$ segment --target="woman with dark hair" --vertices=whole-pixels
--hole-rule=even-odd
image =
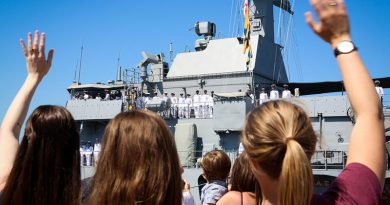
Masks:
[[[87,203],[92,205],[115,204],[129,204],[133,205],[138,204],[181,205],[182,201],[182,186],[181,169],[177,151],[173,136],[163,119],[152,112],[135,110],[133,111],[120,113],[108,123],[102,141],[102,148],[94,177],[91,182],[91,193],[87,199]]]
[[[47,60],[45,56],[45,36],[44,32],[40,37],[38,31],[35,32],[34,43],[30,32],[28,35],[28,48],[26,48],[24,41],[20,41],[26,58],[28,75],[22,87],[11,104],[3,120],[0,130],[0,190],[1,194],[0,204],[6,205],[13,204],[18,204],[22,205],[27,204],[47,205],[58,204],[70,205],[79,204],[80,171],[79,154],[79,136],[73,118],[69,112],[63,107],[47,105],[41,106],[34,110],[27,121],[25,128],[25,133],[19,147],[18,142],[18,137],[34,92],[41,81],[50,69],[54,51],[50,49]]]
[[[385,165],[385,153],[383,113],[372,80],[359,55],[350,35],[350,31],[348,17],[343,0],[310,0],[319,18],[319,22],[314,22],[311,12],[306,14],[306,20],[315,33],[332,46],[342,75],[349,100],[356,114],[356,123],[352,130],[350,138],[347,163],[345,168],[326,191],[321,195],[313,195],[313,176],[311,168],[310,159],[315,151],[316,143],[316,135],[313,129],[310,119],[302,108],[286,101],[273,101],[267,102],[256,108],[248,115],[242,135],[242,142],[249,156],[253,172],[261,188],[263,205],[277,204],[284,205],[333,204],[381,204],[381,191],[384,185]]]
[[[217,203],[217,205],[254,205],[258,204],[256,197],[256,194],[260,194],[259,186],[257,183],[256,179],[252,172],[249,162],[249,157],[244,150],[236,159],[232,168],[231,173],[230,184],[231,186],[229,190]]]

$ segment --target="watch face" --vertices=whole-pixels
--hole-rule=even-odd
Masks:
[[[346,53],[351,52],[354,48],[354,46],[352,42],[348,41],[343,41],[342,43],[341,41],[337,47],[338,49],[341,53]]]

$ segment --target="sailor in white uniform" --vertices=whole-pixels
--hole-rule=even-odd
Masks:
[[[255,102],[255,98],[254,95],[251,90],[247,90],[247,94],[251,99],[252,106]]]
[[[171,95],[171,113],[170,113],[172,117],[173,118],[177,118],[178,101],[178,98],[174,95],[176,94],[172,92]]]
[[[154,93],[154,97],[151,99],[156,100],[160,100],[160,96],[159,98],[158,93],[156,90]]]
[[[384,91],[382,87],[380,86],[380,82],[379,80],[375,80],[375,88],[377,92],[378,96],[380,99],[381,103],[383,103]]]
[[[83,96],[84,100],[86,100],[90,98],[90,96],[87,91],[84,91],[84,95]]]
[[[210,96],[207,94],[207,90],[204,90],[204,94],[200,96],[202,97],[200,98],[201,106],[201,110],[202,112],[200,117],[205,118],[209,118],[209,100]]]
[[[300,95],[300,93],[299,88],[295,88],[294,91],[294,95],[295,97],[299,97]]]
[[[261,91],[259,98],[259,103],[260,105],[265,102],[268,98],[268,94],[266,93],[265,88],[262,88]]]
[[[100,93],[97,93],[96,97],[94,98],[97,100],[102,100],[101,95],[100,97]]]
[[[271,85],[272,90],[270,92],[270,98],[271,100],[275,100],[279,99],[279,92],[276,88],[276,85],[274,84]]]
[[[163,115],[165,118],[169,118],[169,113],[171,112],[169,112],[171,108],[171,98],[169,97],[167,92],[164,92],[163,101],[165,102],[166,108],[163,113]]]
[[[156,91],[155,90],[154,95],[152,99],[153,103],[161,103],[161,99],[158,95],[158,91]],[[157,111],[157,114],[161,116],[163,116],[163,112],[159,111]]]
[[[291,92],[288,88],[288,86],[289,85],[285,84],[283,85],[284,89],[282,93],[282,98],[291,98],[292,96]]]
[[[107,101],[109,101],[111,97],[110,94],[109,90],[107,89],[105,89],[105,98],[102,100]]]
[[[209,98],[209,104],[208,102],[209,110],[209,117],[212,118],[213,116],[213,112],[214,100],[213,96],[214,98],[214,91],[211,91],[211,96]]]
[[[193,97],[193,102],[194,110],[195,118],[199,118],[200,116],[200,100],[201,96],[199,94],[199,90],[196,90],[196,94]]]
[[[152,100],[151,96],[150,98],[150,93],[145,93],[145,97],[144,95],[143,99],[144,105],[146,110],[147,108],[146,109],[148,102]]]
[[[186,118],[190,118],[191,111],[193,104],[193,102],[190,94],[187,94],[185,101],[184,116]]]
[[[178,112],[179,118],[183,118],[184,116],[185,101],[184,94],[182,93],[180,93],[180,97],[178,99]]]

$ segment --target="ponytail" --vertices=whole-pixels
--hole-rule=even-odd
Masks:
[[[313,177],[311,168],[309,160],[306,154],[301,146],[298,142],[291,138],[288,138],[286,144],[286,151],[284,159],[282,165],[279,181],[278,201],[280,205],[309,205],[312,197],[313,189]]]

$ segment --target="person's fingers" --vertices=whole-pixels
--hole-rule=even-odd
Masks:
[[[21,47],[22,45],[23,54],[24,52],[25,57],[28,57],[28,51],[26,47],[25,43],[23,39],[21,39],[19,40]]]
[[[46,39],[45,33],[42,33],[41,35],[39,47],[39,55],[41,56],[45,56],[45,37]]]
[[[50,68],[51,66],[54,53],[54,49],[50,49],[49,53],[48,54],[47,63]]]
[[[320,13],[322,9],[322,5],[320,1],[321,0],[310,0],[310,3],[313,8],[314,8],[318,15]]]
[[[34,40],[33,47],[35,55],[36,54],[38,54],[39,50],[38,51],[39,36],[39,31],[37,30],[35,31]]]
[[[346,7],[344,1],[345,0],[335,0],[335,2],[337,3],[338,9],[339,7],[342,12],[346,12]]]
[[[307,23],[312,30],[317,33],[319,32],[319,24],[314,21],[313,17],[311,12],[307,12],[305,13],[306,21]]]
[[[27,39],[28,41],[28,52],[31,52],[32,48],[33,50],[32,41],[32,33],[30,32],[29,31]]]

